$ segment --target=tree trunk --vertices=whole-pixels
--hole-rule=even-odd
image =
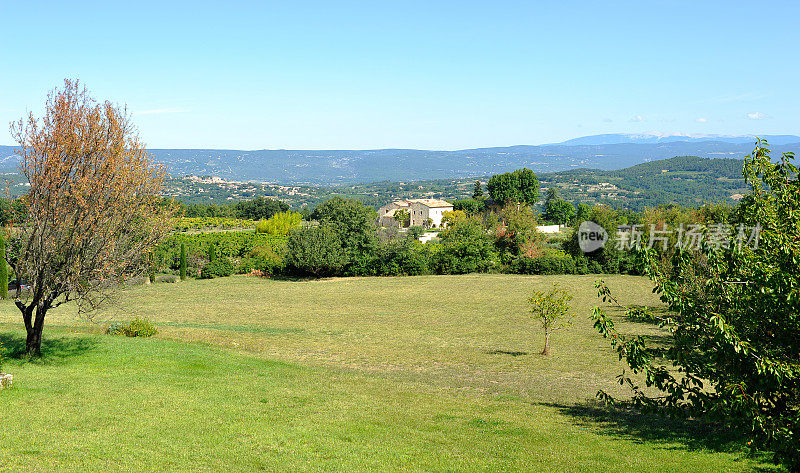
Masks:
[[[33,326],[27,330],[26,354],[30,356],[39,356],[41,353],[41,344],[42,338],[43,324],[39,324]]]
[[[29,356],[39,356],[41,352],[42,335],[44,324],[45,315],[48,307],[47,303],[36,306],[35,317],[32,324],[28,321],[31,319],[26,320],[26,329],[27,333],[26,348],[26,354]]]
[[[545,335],[545,342],[543,350],[540,353],[541,355],[548,356],[551,354],[550,347],[550,333],[546,332]]]

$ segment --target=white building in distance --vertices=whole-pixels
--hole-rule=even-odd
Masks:
[[[410,226],[423,226],[431,228],[441,228],[443,213],[454,210],[452,204],[443,200],[437,199],[406,199],[392,202],[379,208],[378,213],[378,218],[380,226],[395,226],[398,224],[394,217],[395,211],[402,209],[409,213],[410,217]]]

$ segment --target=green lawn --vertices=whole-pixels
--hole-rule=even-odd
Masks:
[[[294,282],[241,277],[134,288],[121,293],[117,307],[97,316],[101,320],[119,320],[148,315],[162,331],[153,339],[131,339],[101,335],[102,326],[80,321],[71,307],[60,308],[49,317],[44,358],[36,362],[11,359],[7,369],[15,375],[15,388],[0,392],[0,471],[81,471],[102,469],[116,471],[490,471],[747,471],[766,466],[746,456],[737,444],[700,428],[601,409],[588,402],[599,388],[615,391],[614,377],[622,368],[606,342],[593,332],[587,313],[596,300],[591,276],[556,276],[469,275],[396,278],[360,278]],[[545,288],[557,280],[575,294],[576,325],[554,337],[552,358],[540,357],[541,333],[526,315],[524,297],[533,287]],[[624,302],[655,303],[646,279],[617,276],[605,278]],[[11,352],[23,346],[20,318],[10,302],[0,303],[0,339]],[[625,331],[660,335],[653,326],[625,323]]]

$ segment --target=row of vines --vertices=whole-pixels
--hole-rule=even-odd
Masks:
[[[161,273],[178,274],[180,267],[180,258],[181,244],[185,246],[187,261],[187,273],[192,276],[199,276],[202,269],[209,261],[209,250],[213,246],[212,252],[231,261],[237,273],[249,273],[256,270],[271,274],[282,268],[286,242],[286,237],[258,234],[252,231],[228,231],[192,234],[174,233],[154,249],[154,270]]]

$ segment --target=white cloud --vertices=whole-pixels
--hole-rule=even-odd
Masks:
[[[772,118],[771,116],[761,112],[754,112],[750,113],[747,113],[747,118],[753,120],[759,120]]]
[[[700,117],[696,119],[696,122],[701,123],[705,123],[709,120],[708,119],[704,117]]]
[[[628,120],[630,122],[640,122],[644,121],[643,117],[641,115],[637,115]]]
[[[162,114],[179,113],[183,113],[187,111],[179,109],[171,108],[162,108],[160,109],[155,109],[145,110],[133,112],[133,115],[149,115]]]
[[[607,123],[611,123],[614,121],[610,118],[605,118],[604,117],[603,122]]]

